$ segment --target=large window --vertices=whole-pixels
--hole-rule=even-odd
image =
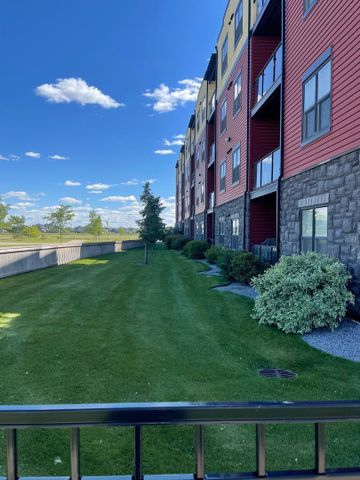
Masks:
[[[205,161],[205,139],[202,143],[201,148],[201,160],[204,161]]]
[[[221,71],[223,77],[228,67],[228,36],[226,35],[225,39],[222,46],[221,55]]]
[[[240,178],[240,146],[233,151],[232,160],[232,182],[233,184],[239,182]]]
[[[206,114],[206,98],[204,98],[202,105],[202,122],[206,121],[205,120]]]
[[[221,126],[220,124],[221,132],[219,133],[222,133],[226,131],[227,127],[227,100],[225,100],[221,108]]]
[[[197,170],[199,168],[200,160],[200,152],[199,147],[196,152],[196,166]]]
[[[239,110],[240,110],[241,106],[242,85],[242,77],[241,72],[235,81],[234,86],[234,93],[233,112],[234,117]]]
[[[331,123],[331,60],[328,60],[312,74],[312,76],[305,81],[303,85],[303,141],[306,141],[329,131]]]
[[[226,183],[226,161],[223,161],[220,166],[220,191],[225,191]]]
[[[233,219],[231,222],[231,246],[233,250],[237,250],[239,248],[239,244],[240,224],[240,220],[238,219]]]
[[[242,35],[243,31],[243,2],[244,1],[240,0],[237,8],[235,12],[235,21],[234,25],[235,33],[234,31],[235,43],[235,49]]]
[[[201,185],[201,203],[204,203],[204,182],[202,182]]]
[[[314,251],[326,254],[327,252],[327,229],[328,211],[327,207],[320,207],[318,208],[303,210],[301,213],[301,251],[303,252]]]

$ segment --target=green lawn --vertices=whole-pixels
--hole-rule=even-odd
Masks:
[[[323,400],[360,398],[360,365],[317,352],[298,338],[257,324],[251,317],[252,301],[233,294],[214,291],[210,288],[219,282],[219,278],[199,276],[195,273],[205,268],[202,264],[185,259],[177,253],[160,249],[151,254],[150,265],[142,265],[143,252],[139,250],[80,261],[73,264],[0,280],[0,404],[160,401]],[[86,430],[82,433],[82,475],[131,473],[132,455],[131,430],[118,428]],[[189,472],[194,470],[193,428],[149,428],[145,432],[144,473]],[[254,427],[244,426],[206,428],[206,465],[208,471],[235,471],[255,469],[255,444]],[[20,433],[19,457],[22,475],[68,475],[68,454],[67,431],[28,431]],[[274,426],[268,428],[268,467],[272,469],[313,467],[313,429],[309,426]],[[359,464],[360,424],[329,427],[328,465],[347,466]],[[262,379],[257,372],[261,367],[280,367],[295,371],[298,375],[294,380]],[[0,474],[4,474],[5,456],[0,452]]]

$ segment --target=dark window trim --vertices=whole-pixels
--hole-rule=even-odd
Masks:
[[[304,0],[303,6],[304,12],[304,17],[307,17],[308,15],[312,10],[317,3],[317,0],[313,0],[312,4],[309,6],[307,6],[307,0]]]
[[[244,14],[244,9],[243,0],[239,0],[238,3],[238,4],[235,10],[234,17],[234,50],[236,49],[242,37],[244,32],[243,33]],[[240,5],[241,3],[241,30],[240,34],[238,38],[236,38],[236,15],[239,9]]]
[[[301,79],[302,82],[306,82],[316,71],[332,57],[332,47],[330,47],[325,51],[324,51],[306,71],[302,74]]]
[[[242,68],[236,77],[236,78],[234,82],[234,93],[235,91],[235,85],[236,85],[239,78],[240,78],[241,82],[240,83],[240,92],[238,96],[239,97],[234,98],[234,94],[233,97],[233,118],[235,118],[242,109],[242,79]],[[239,106],[237,110],[235,111],[234,109],[237,98],[239,98]]]
[[[232,171],[232,186],[235,186],[240,183],[241,169],[241,146],[240,142],[234,146],[231,157]],[[234,154],[238,149],[239,151],[239,164],[237,167],[239,170],[239,177],[238,179],[234,181],[234,158]]]
[[[309,207],[310,206],[300,208],[299,211],[300,236],[299,239],[299,249],[300,253],[305,253],[302,249],[302,242],[303,234],[302,236],[303,228],[303,220],[302,222],[303,211],[312,211],[312,231],[313,229],[312,238],[312,252],[316,252],[315,247],[315,238],[316,240],[315,232],[316,228],[315,227],[315,210],[318,209],[323,208],[327,208],[327,226],[328,224],[329,204],[327,203],[322,203]],[[328,243],[328,229],[326,238]],[[320,238],[324,238],[326,237],[322,237]]]
[[[301,123],[301,148],[321,138],[325,135],[331,132],[332,126],[332,98],[333,76],[333,65],[331,51],[332,53],[332,48],[330,47],[317,59],[307,71],[303,74],[302,79],[304,78],[302,85],[302,109],[301,116],[302,114]],[[306,138],[304,136],[304,129],[305,125],[304,120],[305,112],[304,108],[305,96],[305,84],[310,81],[312,77],[316,76],[323,66],[330,61],[330,81],[331,81],[329,97],[330,103],[330,119],[329,126],[322,130],[317,131],[315,134],[310,137]],[[317,97],[317,90],[318,86],[316,80],[316,96],[315,111],[317,123],[319,119],[318,116],[318,109],[319,103]]]
[[[227,98],[225,98],[221,106],[220,111],[220,135],[223,135],[227,130],[227,121],[228,109]],[[222,122],[223,124],[222,114],[223,108],[226,103],[226,114],[224,118],[225,120],[225,127],[222,131]]]
[[[219,179],[219,190],[221,193],[226,191],[226,178],[227,172],[226,163],[227,163],[225,158],[220,164],[220,169],[219,174],[220,172]],[[225,174],[222,178],[221,173],[221,168],[224,164],[225,166]],[[224,187],[225,188],[221,189],[221,183],[222,179],[225,179],[224,183]]]

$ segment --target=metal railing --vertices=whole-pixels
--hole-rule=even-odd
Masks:
[[[278,148],[259,161],[254,165],[254,177],[253,188],[255,189],[260,188],[264,186],[273,182],[279,178],[281,170],[280,165],[281,162],[280,149]]]
[[[216,93],[214,93],[211,98],[210,102],[209,103],[209,118],[210,118],[215,110],[216,104]]]
[[[209,151],[209,155],[208,166],[210,166],[214,163],[215,159],[215,143],[213,143],[210,147]]]
[[[209,194],[209,201],[208,199],[209,204],[208,207],[210,210],[214,208],[215,204],[215,193],[214,191]]]
[[[148,426],[169,426],[190,425],[194,426],[194,455],[196,467],[194,477],[187,477],[202,480],[206,478],[205,461],[205,427],[209,425],[222,424],[253,424],[256,430],[256,472],[249,474],[237,474],[237,478],[261,478],[266,477],[288,479],[294,476],[311,479],[324,478],[337,478],[360,479],[360,467],[352,466],[348,469],[326,470],[326,424],[334,422],[360,422],[360,401],[340,401],[336,402],[305,402],[189,403],[119,404],[44,406],[0,406],[0,428],[6,430],[7,438],[7,480],[18,480],[17,431],[21,429],[56,428],[69,428],[70,458],[70,480],[81,480],[80,451],[80,429],[84,427],[133,427],[134,449],[133,480],[143,480],[142,457],[143,451],[142,432]],[[266,471],[266,424],[292,424],[295,423],[314,424],[315,448],[315,466],[311,470],[274,473]],[[216,475],[217,480],[229,478],[229,474]],[[103,479],[107,477],[91,477]]]
[[[257,16],[261,15],[259,14],[261,13],[268,2],[268,0],[257,0]]]
[[[278,256],[277,249],[275,246],[265,245],[259,244],[261,245],[254,245],[252,250],[254,254],[258,256],[262,261],[263,262],[271,265],[275,264],[278,260]]]
[[[263,69],[259,75],[256,80],[256,87],[257,97],[256,102],[259,102],[266,94],[282,73],[282,44],[280,44]]]

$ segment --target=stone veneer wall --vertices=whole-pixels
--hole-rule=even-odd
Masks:
[[[356,150],[285,180],[281,181],[280,236],[280,254],[288,255],[300,253],[300,215],[302,209],[323,206],[328,206],[328,253],[338,258],[347,265],[353,276],[352,289],[357,298],[355,312],[360,315],[360,150]]]
[[[231,220],[239,218],[240,222],[239,249],[241,249],[243,245],[243,237],[244,205],[244,196],[221,205],[215,207],[215,245],[220,245],[219,236],[219,222],[222,218],[225,220],[224,235],[224,247],[231,249]]]

